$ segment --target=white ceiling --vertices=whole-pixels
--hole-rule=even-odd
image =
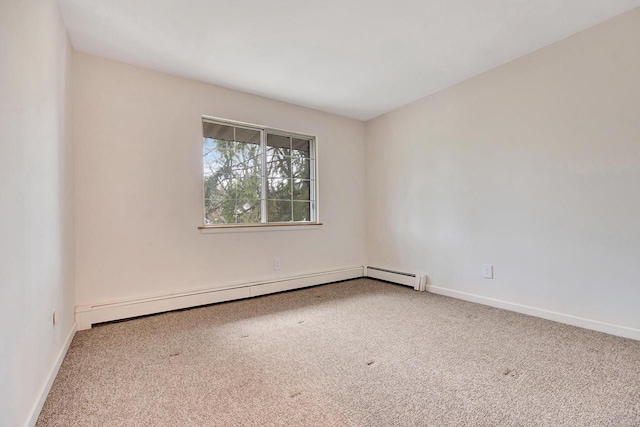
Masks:
[[[639,0],[273,0],[59,0],[73,46],[77,50],[132,64],[362,120],[367,120],[447,87],[640,5]]]

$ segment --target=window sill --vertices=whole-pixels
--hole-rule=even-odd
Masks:
[[[307,222],[305,223],[281,223],[259,224],[227,225],[199,226],[198,228],[202,234],[223,233],[250,232],[277,231],[287,231],[302,230],[319,229],[324,223],[315,223]]]

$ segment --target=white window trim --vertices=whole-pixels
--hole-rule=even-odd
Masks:
[[[312,148],[314,157],[311,163],[311,176],[313,177],[310,196],[312,220],[280,223],[276,222],[266,222],[267,208],[267,198],[261,198],[261,223],[254,223],[205,225],[197,226],[202,234],[242,232],[261,231],[285,231],[319,229],[323,224],[319,218],[320,207],[319,202],[319,177],[317,164],[318,160],[318,139],[317,135],[282,129],[261,125],[210,116],[202,115],[200,123],[204,122],[250,128],[260,131],[262,151],[266,153],[266,137],[267,133],[278,134],[305,139],[313,138]],[[267,176],[263,173],[261,195],[266,195]],[[202,184],[201,212],[205,213],[204,186],[204,178]],[[266,172],[266,156],[262,156],[262,170]]]

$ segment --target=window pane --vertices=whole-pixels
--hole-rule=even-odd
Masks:
[[[259,223],[261,220],[261,201],[258,199],[253,199],[251,200],[238,200],[236,205],[235,216],[237,223]]]
[[[229,179],[216,175],[205,177],[205,199],[236,199],[236,193],[235,188],[236,184],[235,180],[231,178]]]
[[[221,177],[214,175],[205,178],[204,188],[205,192],[205,198],[210,199],[261,199],[261,178],[258,176],[232,177],[232,178]]]
[[[311,170],[310,159],[298,158],[291,158],[292,165],[291,166],[292,173],[292,177],[296,178],[307,179],[311,179]]]
[[[311,221],[310,208],[310,202],[305,202],[293,201],[293,221]]]
[[[203,122],[204,142],[204,150],[205,176],[216,173],[221,173],[239,175],[261,175],[261,160],[260,132],[256,130],[237,128],[235,132],[237,142],[234,142],[234,127],[232,126]]]
[[[230,141],[234,141],[234,133],[233,126],[224,125],[211,123],[203,122],[203,130],[204,138],[217,139],[217,140]]]
[[[291,165],[292,159],[289,157],[285,157],[283,156],[278,158],[274,157],[268,159],[267,166],[267,177],[274,178],[291,178],[292,174],[292,169]]]
[[[232,161],[234,154],[234,143],[230,141],[214,140],[216,139],[205,138],[204,141],[203,151],[204,161],[204,170],[203,170],[205,178],[214,175],[230,177],[232,174]]]
[[[292,155],[299,157],[312,157],[310,147],[311,147],[310,140],[301,139],[297,138],[292,138]]]
[[[267,180],[267,198],[270,199],[291,200],[292,196],[291,180],[278,178],[272,179],[271,178]]]
[[[310,196],[311,182],[303,180],[297,179],[293,181],[293,200],[301,200],[308,201],[310,200]]]
[[[278,135],[271,134],[267,134],[267,153],[271,155],[291,155],[291,141],[290,137]]]
[[[260,200],[210,199],[205,199],[205,224],[221,224],[244,223],[253,223],[260,222],[261,214],[261,204]]]
[[[246,176],[234,179],[235,185],[235,192],[234,197],[241,200],[252,200],[261,198],[261,176]]]
[[[203,149],[204,163],[204,177],[216,176],[220,179],[238,176],[257,175],[261,175],[261,150],[260,145],[251,144],[205,138]]]
[[[261,175],[262,162],[261,161],[261,150],[260,145],[250,144],[242,142],[235,142],[231,153],[231,170],[235,176]]]
[[[227,200],[205,199],[205,224],[222,224],[235,222],[233,213],[235,208],[236,200]]]
[[[268,200],[267,206],[268,220],[270,222],[290,222],[292,218],[291,208],[292,202],[290,201],[286,201]]]

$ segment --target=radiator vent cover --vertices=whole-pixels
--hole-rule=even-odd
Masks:
[[[416,274],[404,272],[376,267],[374,267],[368,266],[367,268],[371,270],[373,270],[385,272],[389,273],[402,275],[410,277],[416,277]]]
[[[425,274],[414,273],[379,267],[371,266],[364,266],[365,273],[365,277],[369,277],[378,279],[411,287],[418,291],[426,291],[427,278]]]

